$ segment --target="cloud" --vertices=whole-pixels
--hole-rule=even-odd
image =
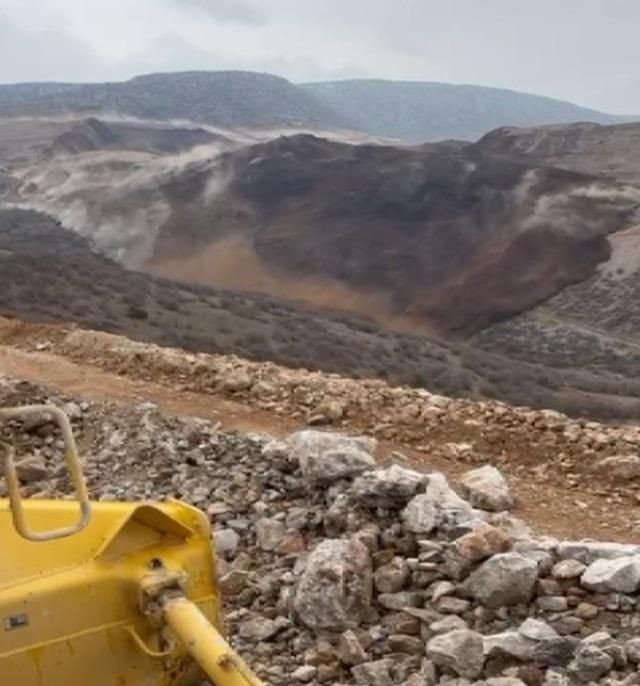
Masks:
[[[81,40],[58,30],[31,30],[21,28],[0,12],[0,82],[7,83],[24,81],[71,80],[81,80],[99,78],[105,73],[105,66],[90,46]]]
[[[636,35],[640,20],[639,0],[520,0],[318,0],[75,0],[0,0],[0,12],[8,13],[13,24],[0,20],[0,81],[45,79],[88,80],[132,77],[138,72],[202,69],[245,69],[274,72],[296,81],[366,76],[487,85],[548,95],[606,111],[640,113],[640,44]]]
[[[235,22],[252,26],[260,26],[267,22],[267,15],[265,11],[253,5],[236,0],[170,0],[181,8],[187,7],[194,8],[208,15],[216,21],[229,22]]]

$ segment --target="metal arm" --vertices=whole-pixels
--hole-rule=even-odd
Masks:
[[[165,621],[215,686],[263,686],[263,682],[257,677],[217,630],[202,613],[197,606],[181,595],[166,594],[161,600],[163,616]]]
[[[0,420],[16,419],[45,413],[51,416],[61,430],[64,442],[66,460],[74,487],[80,511],[80,518],[76,523],[68,527],[49,531],[37,532],[30,529],[23,508],[19,481],[15,466],[13,447],[6,444],[0,444],[4,451],[4,471],[14,525],[19,534],[25,539],[36,542],[50,541],[70,536],[79,532],[86,528],[91,518],[91,509],[81,464],[71,426],[67,415],[59,408],[49,405],[35,405],[0,410]]]

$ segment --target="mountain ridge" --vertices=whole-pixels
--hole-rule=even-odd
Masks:
[[[617,116],[601,112],[549,97],[492,87],[419,81],[398,81],[379,79],[360,79],[296,84],[274,74],[236,70],[232,71],[192,71],[142,74],[121,82],[91,83],[37,82],[0,85],[0,116],[45,115],[116,112],[124,115],[165,119],[189,119],[197,123],[228,127],[272,126],[305,126],[318,129],[350,129],[412,143],[426,142],[443,138],[459,138],[474,140],[490,130],[506,124],[529,125],[587,120],[602,123],[613,123],[623,120]]]

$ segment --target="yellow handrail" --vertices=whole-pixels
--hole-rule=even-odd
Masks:
[[[80,510],[80,519],[71,526],[49,531],[37,532],[30,529],[25,514],[20,493],[20,486],[15,464],[13,447],[6,444],[0,444],[4,451],[4,471],[13,521],[15,528],[22,537],[30,541],[39,542],[49,541],[70,536],[79,532],[87,527],[91,519],[91,508],[81,463],[73,433],[68,417],[61,409],[51,405],[34,405],[21,407],[0,409],[0,421],[44,414],[49,414],[61,430],[65,447],[65,455]]]

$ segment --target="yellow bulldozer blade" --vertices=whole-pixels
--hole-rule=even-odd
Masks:
[[[79,465],[74,446],[64,431],[67,455],[79,502],[34,499],[22,502],[10,452],[5,459],[5,475],[11,498],[0,501],[0,686],[195,686],[207,678],[217,686],[260,686],[260,682],[222,637],[220,605],[210,524],[203,512],[178,501],[162,503],[88,503]]]

